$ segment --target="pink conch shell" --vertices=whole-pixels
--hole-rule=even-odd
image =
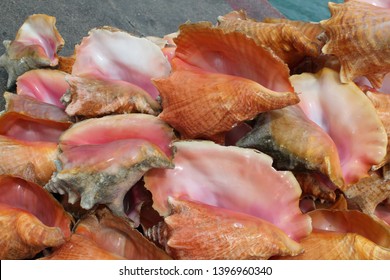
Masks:
[[[254,148],[269,155],[273,158],[273,164],[276,169],[281,170],[290,170],[301,171],[308,170],[317,171],[329,177],[332,182],[339,187],[343,186],[344,182],[336,146],[328,134],[324,131],[316,124],[306,117],[301,108],[297,105],[293,105],[284,108],[263,113],[259,118],[253,130],[247,134],[237,142],[237,146],[248,148]]]
[[[75,233],[86,236],[93,240],[102,248],[126,259],[140,260],[141,259],[159,260],[164,259],[171,259],[166,253],[144,237],[140,232],[133,228],[127,219],[113,215],[108,209],[105,208],[99,209],[94,213],[87,216],[78,223]]]
[[[60,108],[65,108],[64,104],[61,103],[61,98],[66,92],[69,88],[69,86],[65,80],[66,73],[61,71],[56,70],[42,69],[38,69],[29,71],[18,77],[17,82],[17,94],[21,95],[25,95],[33,97],[43,102],[55,105]]]
[[[45,188],[52,192],[56,192],[61,194],[68,193],[70,203],[76,202],[78,198],[81,198],[80,206],[85,209],[90,209],[97,204],[106,204],[110,209],[119,214],[124,214],[123,205],[123,200],[126,193],[143,175],[147,171],[152,168],[171,168],[172,166],[170,161],[164,153],[156,146],[146,140],[134,139],[129,139],[125,140],[119,140],[100,145],[88,145],[76,146],[68,149],[59,155],[60,166]]]
[[[165,218],[163,222],[147,231],[147,236],[151,239],[161,244],[170,256],[176,259],[253,259],[267,259],[272,256],[279,255],[283,256],[288,255],[296,255],[302,252],[300,245],[291,239],[281,230],[270,223],[258,218],[248,215],[196,202],[169,198],[171,212],[169,216]]]
[[[5,96],[7,104],[6,105],[7,110],[0,115],[0,135],[2,135],[25,141],[34,141],[57,142],[61,134],[71,125],[63,111],[52,105],[38,102],[34,100],[28,100],[30,97],[22,96],[18,96],[11,93],[6,93]]]
[[[58,246],[64,243],[70,236],[71,217],[65,213],[61,205],[47,192],[41,187],[37,185],[15,177],[5,176],[0,176],[0,259],[16,259],[31,258],[45,248]]]
[[[289,259],[301,259],[348,260],[370,260],[375,259],[390,260],[390,226],[379,220],[358,211],[323,210],[316,210],[310,213],[313,223],[313,232],[307,237],[303,239],[300,243],[304,248],[304,253],[294,257],[283,257]]]
[[[170,152],[169,142],[172,130],[169,130],[163,122],[152,116],[139,114],[108,116],[103,118],[84,121],[78,123],[64,133],[60,139],[60,147],[62,152],[59,156],[58,169],[45,188],[51,191],[63,194],[68,193],[70,203],[74,203],[81,197],[80,206],[85,209],[90,209],[97,204],[106,204],[116,213],[124,216],[123,205],[123,200],[126,193],[143,175],[149,168],[172,168],[171,159],[165,154]],[[155,130],[150,131],[146,129],[155,127]],[[144,129],[135,130],[140,127]],[[164,150],[159,149],[160,145]]]
[[[223,29],[226,32],[238,31],[243,33],[254,40],[257,44],[270,49],[282,60],[291,67],[295,65],[306,56],[319,56],[322,45],[316,40],[306,37],[304,33],[298,28],[287,22],[272,23],[258,22],[251,20],[243,20],[241,19],[237,20],[221,17],[217,18],[219,23],[218,27]]]
[[[161,78],[169,75],[170,71],[170,64],[158,46],[146,39],[133,36],[126,32],[116,29],[108,27],[96,29],[91,30],[88,37],[84,37],[80,45],[76,46],[75,52],[76,58],[72,70],[72,75],[79,76],[86,76],[110,80],[123,80],[134,84],[142,88],[150,94],[153,98],[157,97],[158,93],[151,82],[151,78]]]
[[[387,140],[387,135],[382,123],[377,114],[374,107],[370,101],[358,87],[352,82],[345,84],[340,83],[338,73],[328,68],[325,68],[316,74],[304,73],[300,75],[295,75],[290,78],[296,91],[301,93],[299,96],[301,101],[298,105],[301,107],[307,116],[325,130],[330,136],[337,146],[345,183],[348,184],[356,182],[363,177],[368,176],[368,172],[372,166],[381,162],[386,154]]]
[[[384,93],[367,91],[366,94],[373,104],[379,117],[383,124],[387,134],[388,141],[387,150],[387,154],[383,161],[374,167],[374,169],[377,169],[381,167],[387,163],[390,162],[390,94]]]
[[[141,88],[133,84],[123,81],[116,81],[104,80],[93,78],[84,78],[69,75],[66,79],[70,86],[70,90],[63,96],[62,100],[67,104],[66,109],[66,113],[71,116],[97,117],[105,115],[138,112],[156,115],[160,112],[160,104],[155,100],[146,92]]]
[[[384,77],[390,70],[390,50],[389,46],[390,32],[387,27],[390,21],[390,8],[377,7],[360,1],[351,1],[343,4],[328,3],[332,16],[329,20],[321,21],[322,26],[325,30],[326,34],[329,39],[321,51],[326,54],[332,54],[337,56],[341,64],[340,78],[341,82],[346,83],[351,81],[360,76],[366,76],[375,89],[381,87],[382,81]]]
[[[14,94],[6,91],[3,95],[6,101],[6,112],[10,113],[11,112],[22,114],[32,118],[54,122],[62,123],[64,130],[70,126],[71,122],[69,116],[61,109],[54,105],[50,104],[40,101],[33,97],[25,95]]]
[[[212,73],[191,67],[185,69],[180,65],[167,79],[153,80],[160,93],[162,101],[163,112],[158,116],[180,132],[182,138],[187,139],[199,138],[204,139],[210,139],[220,143],[224,141],[224,134],[230,130],[235,125],[243,121],[254,118],[258,113],[269,110],[281,108],[300,101],[294,92],[277,92],[270,90],[251,80],[239,77],[217,73]],[[177,59],[173,59],[173,65],[182,64]]]
[[[298,204],[301,190],[293,175],[287,171],[276,171],[272,166],[272,159],[268,156],[254,150],[230,146],[221,146],[209,141],[179,141],[172,144],[176,150],[173,161],[175,168],[171,170],[156,169],[149,171],[144,177],[145,187],[152,192],[154,202],[153,207],[163,216],[170,214],[167,200],[169,196],[199,201],[203,203],[255,216],[268,221],[280,228],[295,240],[299,239],[307,235],[311,230],[310,219],[301,213]]]
[[[143,139],[148,141],[159,147],[167,156],[171,156],[172,152],[170,146],[171,142],[176,139],[172,128],[166,123],[160,119],[150,115],[133,113],[135,114],[106,116],[106,117],[90,119],[75,124],[61,136],[61,148],[64,152],[68,147],[83,145],[98,145],[107,143],[118,140],[131,139]]]
[[[4,41],[3,43],[6,48],[6,53],[0,57],[0,66],[5,67],[8,73],[8,77],[7,88],[11,87],[15,82],[18,76],[31,69],[50,66],[56,66],[58,62],[57,52],[61,49],[64,44],[64,41],[55,26],[56,19],[54,17],[42,14],[35,14],[28,17],[18,31],[14,41]]]
[[[42,185],[47,183],[55,170],[56,170],[54,162],[57,156],[57,144],[49,142],[31,142],[18,140],[0,135],[0,153],[1,157],[0,166],[0,174],[7,174],[25,179],[26,180]]]
[[[289,80],[289,70],[286,64],[267,49],[257,45],[254,40],[239,32],[225,32],[222,28],[214,27],[208,22],[201,22],[193,24],[184,24],[180,26],[180,32],[178,37],[174,41],[178,45],[174,56],[191,65],[201,68],[207,72],[211,72],[232,75],[252,80],[260,84],[267,89],[278,92],[291,92],[293,95],[293,89]]]

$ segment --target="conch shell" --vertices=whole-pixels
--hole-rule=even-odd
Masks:
[[[364,93],[352,82],[344,84],[340,83],[337,72],[324,67],[321,71],[315,74],[304,73],[300,75],[293,75],[290,79],[296,91],[301,92],[299,105],[309,119],[313,121],[329,134],[336,145],[339,156],[346,189],[348,185],[356,182],[361,178],[368,176],[368,172],[372,166],[380,163],[385,158],[388,139],[385,129],[373,105]]]
[[[169,75],[171,68],[169,62],[162,52],[159,47],[147,39],[135,37],[124,31],[110,27],[90,29],[88,36],[83,38],[81,44],[76,46],[75,51],[75,60],[72,69],[72,75],[109,80],[120,80],[132,83],[143,89],[150,94],[152,98],[156,98],[158,93],[151,82],[151,78],[161,78]]]
[[[75,229],[75,233],[71,237],[70,241],[55,249],[53,253],[43,259],[128,259],[136,260],[147,259],[154,260],[171,259],[163,250],[157,247],[151,242],[145,238],[142,234],[132,227],[130,223],[127,219],[113,215],[107,208],[102,207],[87,215],[79,221]]]
[[[29,70],[48,66],[52,67],[58,65],[58,59],[57,52],[64,46],[64,41],[55,26],[56,19],[54,17],[42,14],[35,14],[28,17],[18,31],[15,38],[12,42],[8,40],[3,42],[7,52],[0,57],[0,66],[6,68],[8,75],[7,87],[9,88],[13,86],[18,76]]]
[[[366,96],[370,99],[374,106],[378,115],[378,116],[382,122],[386,131],[388,140],[387,151],[386,157],[383,160],[383,161],[373,167],[374,170],[381,168],[384,165],[389,162],[390,162],[390,94],[386,93],[370,91],[366,91]]]
[[[288,22],[268,23],[242,19],[236,20],[222,17],[218,17],[218,27],[223,29],[226,32],[238,31],[243,33],[252,38],[257,44],[270,49],[282,60],[292,68],[306,56],[319,56],[322,45],[317,39],[313,40],[305,35],[301,30]]]
[[[236,76],[252,80],[258,83],[269,90],[276,92],[289,92],[294,95],[294,90],[289,80],[289,70],[286,64],[279,58],[266,48],[258,45],[254,40],[239,32],[226,32],[221,28],[212,26],[210,22],[201,22],[192,24],[188,23],[180,26],[178,37],[173,40],[177,45],[175,57],[179,58],[186,63],[202,69],[207,72],[219,73]]]
[[[380,88],[384,77],[390,70],[390,50],[389,46],[390,32],[387,26],[390,21],[390,12],[389,8],[383,8],[374,6],[370,4],[358,1],[352,1],[340,4],[329,3],[329,8],[333,17],[327,20],[321,21],[321,25],[325,30],[326,34],[329,39],[326,44],[322,49],[323,53],[337,56],[341,64],[340,78],[341,82],[346,83],[351,81],[361,76],[365,76],[375,88]]]
[[[311,230],[310,219],[301,213],[298,203],[301,194],[301,190],[294,176],[288,171],[278,171],[272,168],[272,160],[269,156],[251,149],[219,145],[209,141],[177,141],[172,144],[175,151],[173,162],[175,169],[152,169],[144,175],[145,187],[153,194],[153,208],[157,210],[161,216],[166,217],[169,213],[168,197],[190,199],[210,205],[254,216],[270,222],[284,231],[290,238],[297,240],[309,234]]]
[[[302,252],[300,245],[291,239],[281,230],[270,223],[255,217],[232,211],[196,202],[169,198],[168,200],[171,210],[170,215],[163,220],[165,221],[148,230],[146,234],[149,238],[162,245],[169,255],[176,259],[266,259],[272,256],[296,255]]]
[[[18,95],[25,95],[30,96],[40,101],[50,104],[52,104],[60,108],[65,108],[64,104],[61,103],[61,97],[66,93],[69,88],[69,86],[65,79],[66,73],[58,70],[46,69],[34,69],[36,70],[31,70],[18,77],[16,84],[17,84],[16,91]]]
[[[269,110],[280,108],[299,102],[298,98],[293,92],[274,92],[251,80],[235,76],[208,72],[193,67],[186,69],[176,69],[168,78],[155,80],[154,83],[158,89],[161,95],[163,111],[158,117],[162,119],[178,130],[183,139],[210,139],[223,144],[225,137],[225,133],[229,131],[232,127],[241,122],[249,119],[253,119],[258,113]],[[179,63],[175,58],[172,65]]]
[[[70,86],[70,90],[63,96],[62,101],[67,102],[66,113],[71,116],[91,117],[95,117],[113,114],[129,113],[136,112],[157,115],[161,109],[159,103],[155,100],[145,91],[141,88],[133,84],[123,81],[114,81],[90,78],[85,78],[67,75],[66,79]]]
[[[237,146],[249,148],[254,148],[271,156],[274,160],[273,166],[280,170],[288,170],[303,171],[308,170],[320,172],[326,176],[336,185],[340,187],[344,185],[344,182],[339,158],[336,146],[329,135],[307,117],[298,105],[293,105],[278,110],[274,110],[261,114],[253,130],[252,130],[237,142]],[[300,138],[300,142],[295,140]]]
[[[166,129],[166,124],[152,116],[139,114],[109,116],[98,119],[91,119],[77,123],[65,132],[60,139],[60,148],[62,152],[58,158],[57,171],[45,187],[48,191],[69,195],[69,202],[73,204],[81,197],[80,206],[85,209],[90,209],[97,204],[106,204],[111,210],[120,215],[124,215],[123,200],[126,193],[143,175],[146,171],[152,168],[172,168],[172,163],[165,151],[169,151],[172,130]],[[141,125],[146,132],[144,136],[141,130],[136,131]],[[150,127],[156,127],[155,131],[147,131]],[[158,145],[166,149],[161,150]],[[106,133],[109,128],[110,133]]]
[[[54,162],[57,156],[57,144],[49,142],[31,142],[19,140],[0,135],[0,153],[1,157],[0,166],[0,174],[16,176],[43,186],[49,181],[56,168]]]
[[[7,92],[4,95],[6,102],[6,110],[0,114],[0,135],[11,137],[23,141],[58,142],[59,137],[71,124],[68,116],[59,108],[53,105],[44,103],[36,100],[28,96],[17,95]]]
[[[390,260],[390,226],[376,219],[358,211],[354,211],[326,210],[314,210],[308,214],[312,217],[313,225],[313,232],[307,237],[303,239],[300,243],[304,248],[304,253],[294,257],[281,257],[284,259],[307,259],[338,260],[371,260],[375,259]]]
[[[33,183],[14,177],[0,175],[0,259],[20,259],[31,258],[44,249],[50,247],[55,247],[64,243],[71,236],[70,227],[72,220],[59,203],[46,191],[41,187]]]

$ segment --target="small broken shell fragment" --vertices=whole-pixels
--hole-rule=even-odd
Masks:
[[[356,182],[361,178],[368,176],[368,173],[372,166],[382,162],[386,154],[388,139],[385,129],[372,103],[362,91],[352,82],[344,84],[340,82],[337,72],[327,68],[324,68],[316,74],[305,73],[298,75],[293,75],[290,79],[296,91],[301,93],[299,97],[301,101],[298,104],[302,109],[308,118],[313,121],[329,134],[336,145],[338,152],[346,188],[351,184]]]
[[[340,78],[341,82],[346,83],[351,81],[361,76],[365,76],[375,88],[380,88],[384,77],[390,70],[390,50],[389,46],[390,32],[387,27],[390,21],[390,8],[377,7],[370,4],[358,1],[350,1],[350,2],[338,4],[329,2],[329,7],[331,14],[331,18],[320,22],[326,33],[329,39],[322,49],[323,53],[337,56],[341,64]]]
[[[53,67],[58,64],[58,58],[57,53],[63,46],[65,42],[57,30],[55,25],[56,19],[54,17],[43,14],[35,14],[28,17],[18,31],[14,40],[12,41],[4,41],[3,43],[7,52],[0,57],[0,67],[4,67],[8,73],[7,87],[9,88],[14,85],[17,77],[29,70],[48,66]]]
[[[133,36],[126,32],[115,28],[106,26],[101,28],[96,28],[89,31],[88,36],[83,38],[82,42],[75,49],[75,60],[72,69],[72,75],[110,80],[120,80],[135,84],[150,94],[152,98],[156,98],[158,94],[151,81],[152,78],[161,78],[169,75],[171,68],[167,59],[157,45],[145,38],[140,38]]]
[[[159,103],[155,100],[146,92],[141,88],[133,84],[123,81],[113,81],[94,78],[80,77],[67,75],[66,80],[70,86],[70,90],[62,97],[62,101],[66,104],[66,113],[71,116],[90,117],[95,117],[113,114],[117,114],[137,112],[146,114],[157,115],[161,109]]]
[[[30,182],[15,177],[0,175],[0,259],[22,259],[31,258],[44,249],[50,247],[55,247],[64,243],[70,236],[71,217],[67,214],[59,203],[46,191],[40,186]]]
[[[34,69],[36,70],[31,70],[18,77],[17,82],[16,81],[17,86],[16,91],[18,95],[25,95],[30,96],[40,101],[50,104],[52,104],[60,108],[65,108],[64,104],[61,103],[61,98],[66,92],[69,88],[69,86],[65,79],[66,73],[58,70],[46,69]]]
[[[344,185],[344,182],[339,158],[336,146],[328,134],[306,116],[300,107],[296,105],[292,105],[284,108],[263,113],[259,118],[253,130],[247,134],[237,142],[237,146],[248,148],[254,148],[269,155],[273,158],[273,165],[276,169],[281,170],[308,171],[308,170],[320,172],[326,176],[336,185],[340,187]]]
[[[302,214],[299,208],[299,201],[301,190],[298,183],[290,171],[277,171],[272,166],[272,159],[267,155],[254,150],[232,146],[222,146],[209,141],[175,141],[173,145],[175,152],[173,161],[174,169],[152,169],[144,175],[145,186],[152,194],[154,204],[153,208],[157,210],[161,216],[166,217],[169,213],[168,197],[181,198],[198,201],[206,204],[239,212],[254,216],[270,222],[281,229],[292,239],[298,240],[307,235],[311,232],[311,222],[308,216]]]
[[[296,242],[291,239],[281,230],[267,221],[248,215],[216,207],[201,203],[184,200],[169,198],[168,201],[171,211],[170,215],[166,217],[163,222],[149,229],[146,234],[151,239],[163,246],[167,253],[175,259],[190,259],[194,260],[199,259],[267,259],[272,256],[283,256],[290,255],[294,256],[302,252],[301,246]]]

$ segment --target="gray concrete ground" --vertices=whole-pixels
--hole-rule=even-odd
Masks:
[[[0,0],[0,42],[7,39],[13,40],[18,29],[29,15],[36,13],[44,13],[56,17],[58,30],[65,40],[65,46],[61,52],[62,55],[70,55],[73,51],[74,45],[80,42],[90,29],[105,25],[113,26],[130,32],[137,35],[147,35],[161,36],[176,31],[179,25],[187,21],[195,21],[206,20],[215,22],[217,17],[231,11],[229,4],[222,0],[109,0],[105,1],[79,0]],[[4,101],[1,95],[6,89],[7,72],[1,67],[0,72],[0,110],[4,109]],[[0,55],[4,53],[5,49],[1,43],[0,50]]]

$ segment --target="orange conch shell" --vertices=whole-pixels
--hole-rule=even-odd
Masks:
[[[200,203],[170,198],[169,203],[172,211],[170,215],[164,219],[164,222],[148,230],[147,235],[156,242],[160,243],[171,256],[175,259],[267,259],[271,256],[278,255],[296,255],[302,252],[300,245],[288,237],[285,233],[275,226],[264,220],[248,215]]]
[[[301,240],[300,244],[304,247],[304,253],[294,257],[283,257],[289,259],[303,259],[350,260],[370,260],[375,259],[390,260],[390,226],[379,220],[358,211],[324,210],[314,210],[308,214],[312,217],[313,225],[313,232],[307,237]]]
[[[322,36],[321,36],[324,30],[321,26],[320,23],[316,22],[297,21],[284,18],[266,18],[261,22],[270,23],[284,23],[295,27],[305,36],[317,44],[320,45],[324,44],[324,40],[323,40]]]
[[[236,76],[207,72],[195,68],[187,69],[176,69],[167,79],[153,80],[161,95],[163,111],[158,117],[167,122],[181,133],[182,138],[186,139],[190,138],[211,139],[220,143],[224,141],[224,134],[238,123],[255,117],[258,113],[269,110],[281,108],[291,104],[296,104],[299,100],[295,93],[289,92],[276,92],[268,89],[254,81]],[[177,64],[177,59],[173,59],[173,65]]]
[[[108,251],[113,253],[126,259],[171,259],[164,251],[157,247],[151,242],[143,236],[140,232],[133,228],[128,219],[114,215],[106,208],[102,209],[98,209],[96,212],[85,217],[78,223],[75,232],[88,237],[96,242],[101,247]]]
[[[57,248],[49,255],[39,259],[43,260],[123,260],[125,259],[100,247],[92,240],[84,235],[78,234],[72,234],[69,241],[68,241]]]
[[[0,165],[0,174],[16,176],[43,186],[45,184],[50,180],[50,178],[56,169],[54,162],[57,156],[57,144],[49,142],[31,142],[19,140],[0,135],[0,154],[1,158]]]
[[[232,75],[252,80],[260,84],[267,89],[277,92],[289,92],[293,95],[294,90],[289,80],[289,70],[286,64],[270,50],[259,45],[254,40],[239,32],[225,32],[222,28],[214,27],[208,22],[201,22],[193,24],[184,24],[180,26],[180,31],[179,36],[173,40],[178,45],[174,56],[179,58],[188,64],[201,68],[207,72],[211,72]]]
[[[351,81],[360,76],[366,76],[374,88],[380,88],[384,77],[390,70],[390,50],[389,45],[390,35],[390,31],[387,27],[390,21],[390,9],[378,7],[365,3],[357,1],[353,1],[341,4],[329,3],[329,7],[332,15],[330,19],[321,22],[322,26],[325,30],[329,40],[321,51],[326,54],[335,54],[341,62],[340,80],[344,83]]]
[[[70,230],[71,218],[64,210],[60,204],[46,191],[41,187],[35,184],[15,177],[7,176],[0,176],[0,259],[16,259],[31,258],[45,248],[58,246],[64,243],[70,237]]]
[[[257,44],[270,49],[287,64],[291,67],[295,65],[306,56],[316,56],[320,55],[320,51],[322,44],[316,39],[313,40],[309,38],[299,29],[288,22],[270,23],[258,22],[251,20],[237,20],[221,17],[218,18],[220,28],[221,28],[226,32],[237,31],[241,32],[254,39]]]
[[[165,252],[147,239],[139,232],[131,226],[130,222],[125,218],[121,218],[112,214],[107,208],[98,208],[95,212],[88,214],[79,221],[76,227],[75,232],[71,237],[69,241],[54,250],[52,254],[41,259],[49,260],[64,260],[69,259],[86,260],[126,259],[137,260],[145,259],[154,260],[160,260],[171,259]]]

